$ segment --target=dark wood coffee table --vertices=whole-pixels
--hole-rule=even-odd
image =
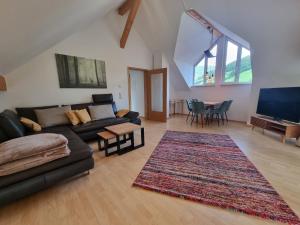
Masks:
[[[106,127],[105,128],[106,131],[98,133],[99,139],[99,150],[101,150],[101,140],[105,141],[104,142],[104,146],[105,154],[107,156],[117,153],[120,155],[127,153],[131,151],[142,147],[145,145],[144,134],[144,127],[131,123],[124,123],[120,124]],[[134,131],[137,131],[135,130],[140,130],[141,134],[141,144],[136,146],[135,147],[134,138]],[[121,148],[121,144],[123,144],[127,142],[129,140],[131,141],[131,145],[123,148]],[[117,146],[117,150],[113,152],[109,153],[107,149]],[[109,144],[108,141],[114,138],[116,138],[116,142]],[[129,136],[129,138],[126,137]]]

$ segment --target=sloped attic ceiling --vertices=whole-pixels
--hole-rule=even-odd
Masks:
[[[194,69],[194,65],[199,62],[200,58],[202,58],[205,50],[210,49],[211,45],[215,43],[219,37],[215,35],[212,37],[211,33],[208,31],[207,27],[197,21],[185,13],[183,13],[181,17],[181,22],[179,28],[175,50],[174,55],[174,60],[185,81],[189,87],[193,86]],[[249,43],[245,40],[218,23],[207,17],[201,13],[202,16],[219,31],[223,35],[239,43],[248,48],[250,48]]]
[[[203,13],[207,16],[241,37],[245,39],[250,43],[253,55],[253,69],[256,77],[257,77],[275,72],[279,74],[294,73],[299,62],[300,42],[300,15],[299,11],[300,7],[300,0],[294,0],[285,1],[279,0],[210,0],[185,0],[187,8],[193,8],[199,12]],[[187,90],[187,87],[174,63],[173,58],[181,15],[184,11],[181,0],[144,0],[141,9],[134,26],[152,51],[161,51],[165,53],[171,65],[170,71],[172,76],[171,83],[177,90]],[[293,65],[286,68],[281,65],[272,65],[272,68],[267,67],[262,64],[272,64],[272,61],[277,61],[277,58],[282,57],[282,53]],[[254,83],[256,78],[254,77]]]
[[[1,34],[0,41],[0,74],[5,74],[31,59],[33,57],[46,50],[55,44],[61,41],[75,32],[83,28],[97,18],[103,16],[112,9],[116,9],[124,0],[26,0],[22,1],[18,0],[0,0],[0,16],[1,14],[0,27]]]

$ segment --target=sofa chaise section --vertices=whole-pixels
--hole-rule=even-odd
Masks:
[[[44,132],[62,134],[67,138],[69,142],[68,145],[71,151],[70,156],[56,160],[37,167],[32,168],[21,172],[6,176],[0,177],[0,206],[4,205],[39,191],[48,188],[48,187],[73,176],[89,170],[94,167],[94,161],[92,155],[92,149],[85,143],[69,128],[64,126],[47,128],[42,131]]]

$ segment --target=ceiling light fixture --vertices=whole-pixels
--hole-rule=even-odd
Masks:
[[[211,48],[207,49],[208,50],[204,51],[204,55],[208,58],[213,58],[217,56],[215,56],[211,53],[210,49]],[[214,31],[212,27],[207,27],[207,28],[211,35],[210,46],[211,47],[213,44],[213,33]]]
[[[211,35],[210,46],[211,47],[213,43],[213,40],[214,32],[215,30],[217,34],[220,33],[217,29],[214,28],[212,24],[208,21],[195,10],[191,8],[189,9],[187,9],[186,5],[184,0],[182,0],[182,4],[183,4],[184,11],[188,16],[192,18],[198,22],[203,26],[207,26],[207,29]],[[216,57],[211,53],[210,48],[204,51],[204,55],[208,58],[212,58]]]

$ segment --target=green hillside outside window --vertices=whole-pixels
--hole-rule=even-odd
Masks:
[[[227,48],[226,65],[225,74],[225,78],[224,82],[227,83],[232,83],[235,81],[236,69],[238,53],[238,46],[229,41],[228,40]]]
[[[249,50],[245,48],[242,48],[241,59],[240,68],[239,83],[251,83],[252,81],[252,75],[251,58],[251,54]]]

